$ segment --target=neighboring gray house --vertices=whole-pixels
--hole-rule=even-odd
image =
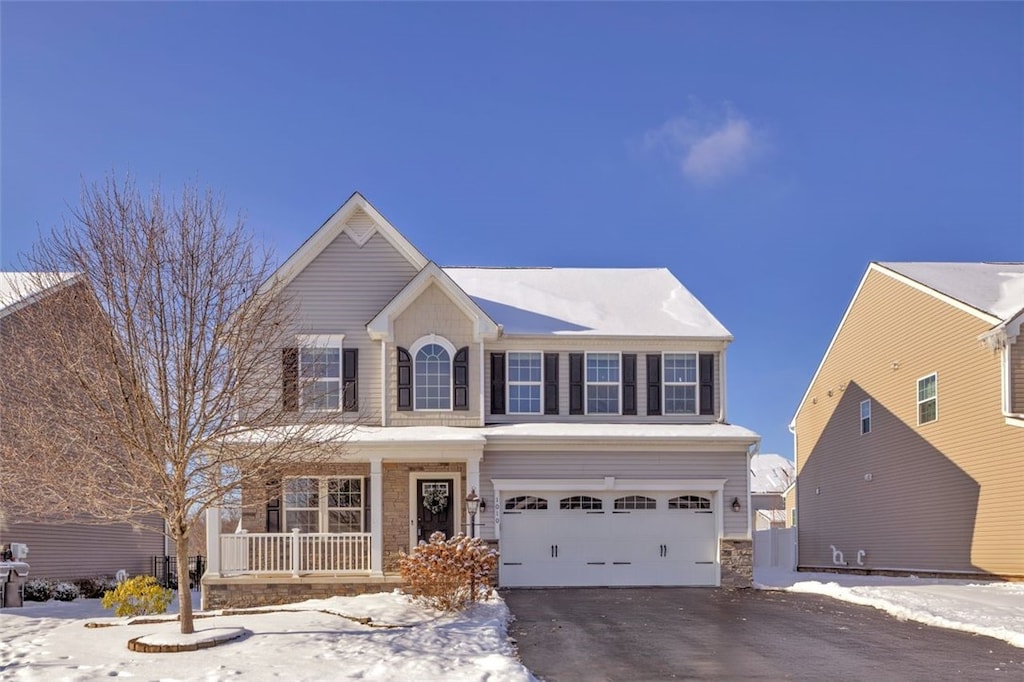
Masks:
[[[796,483],[795,467],[792,461],[777,454],[758,453],[751,458],[750,473],[751,512],[754,531],[788,527],[793,523],[787,516],[786,497]]]
[[[19,517],[0,508],[0,546],[15,542],[29,545],[30,577],[69,579],[113,575],[123,568],[132,575],[150,572],[153,556],[165,553],[161,522],[156,516],[148,521],[155,532],[141,532],[125,524],[52,523],[43,519]],[[29,312],[38,312],[41,306],[51,307],[55,315],[83,315],[82,324],[106,324],[105,320],[85,319],[82,307],[75,304],[75,298],[86,285],[82,278],[69,273],[55,273],[52,277],[43,279],[32,273],[2,272],[0,276],[0,372],[4,372],[0,387],[0,447],[0,467],[15,466],[4,454],[6,449],[16,447],[17,429],[3,405],[9,404],[4,392],[9,390],[32,391],[32,376],[16,376],[4,360],[25,347],[39,342],[38,333],[25,318]],[[41,367],[39,371],[55,371],[48,367]]]
[[[500,549],[499,579],[502,586],[658,585],[750,585],[751,575],[748,468],[760,436],[727,420],[725,358],[732,336],[667,269],[440,267],[425,257],[357,192],[275,273],[297,302],[304,329],[282,353],[282,405],[299,419],[323,420],[323,438],[332,438],[331,422],[359,420],[338,463],[285,471],[262,491],[244,491],[242,533],[220,534],[220,523],[209,523],[209,570],[204,579],[204,604],[209,607],[261,603],[395,586],[397,556],[438,530],[450,535],[468,528],[467,493],[476,492],[483,499],[476,530]],[[318,381],[313,390],[294,393],[297,375]]]

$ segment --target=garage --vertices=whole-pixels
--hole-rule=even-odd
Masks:
[[[500,584],[509,587],[582,586],[716,586],[719,580],[718,548],[719,522],[715,501],[719,498],[713,491],[628,489],[616,490],[502,490],[497,500],[499,506]]]

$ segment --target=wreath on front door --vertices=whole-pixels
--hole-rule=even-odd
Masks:
[[[432,487],[424,491],[423,500],[423,506],[428,510],[434,514],[439,514],[447,508],[449,496],[446,486]]]

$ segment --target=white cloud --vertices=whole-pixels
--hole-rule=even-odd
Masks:
[[[728,106],[722,114],[712,114],[695,106],[688,114],[671,119],[655,130],[650,131],[644,136],[645,148],[662,151],[677,164],[687,180],[695,183],[710,184],[741,173],[750,165],[762,148],[764,135],[747,119]]]

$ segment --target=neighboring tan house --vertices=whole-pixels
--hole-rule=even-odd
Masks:
[[[99,524],[64,522],[49,522],[45,519],[21,517],[0,508],[0,546],[14,542],[27,544],[29,549],[30,577],[65,579],[110,576],[123,569],[132,575],[151,572],[152,556],[165,554],[161,523],[156,517],[148,521],[154,532],[141,532],[126,524]],[[60,272],[43,278],[34,273],[2,272],[0,276],[0,369],[4,379],[0,384],[0,446],[0,468],[16,465],[3,457],[4,448],[16,447],[18,427],[5,407],[11,402],[2,392],[10,390],[33,392],[33,376],[18,377],[5,359],[25,348],[42,342],[31,317],[51,310],[54,315],[82,317],[82,325],[107,323],[84,318],[92,307],[78,305],[82,297],[90,294],[82,277]],[[56,371],[47,366],[39,371]]]
[[[206,607],[263,603],[328,594],[394,588],[397,558],[438,530],[450,536],[469,527],[465,498],[474,491],[484,500],[474,529],[500,549],[499,580],[503,586],[658,585],[750,585],[751,569],[747,470],[760,436],[727,421],[724,362],[731,334],[666,269],[442,268],[427,259],[359,194],[355,194],[276,272],[298,304],[307,333],[282,353],[282,404],[302,419],[358,421],[338,462],[285,473],[266,490],[267,503],[253,510],[261,491],[243,491],[242,533],[221,534],[217,522],[209,523],[209,569],[203,581]],[[295,396],[297,375],[318,377],[319,386]]]
[[[799,568],[1024,577],[1024,335],[1024,263],[908,263],[872,263],[868,268],[798,408],[793,423],[798,480],[797,489]]]
[[[750,508],[752,516],[753,530],[766,530],[772,528],[784,528],[792,525],[787,515],[786,494],[795,486],[796,478],[793,462],[777,454],[760,453],[752,456],[750,470],[750,487],[751,501]]]

